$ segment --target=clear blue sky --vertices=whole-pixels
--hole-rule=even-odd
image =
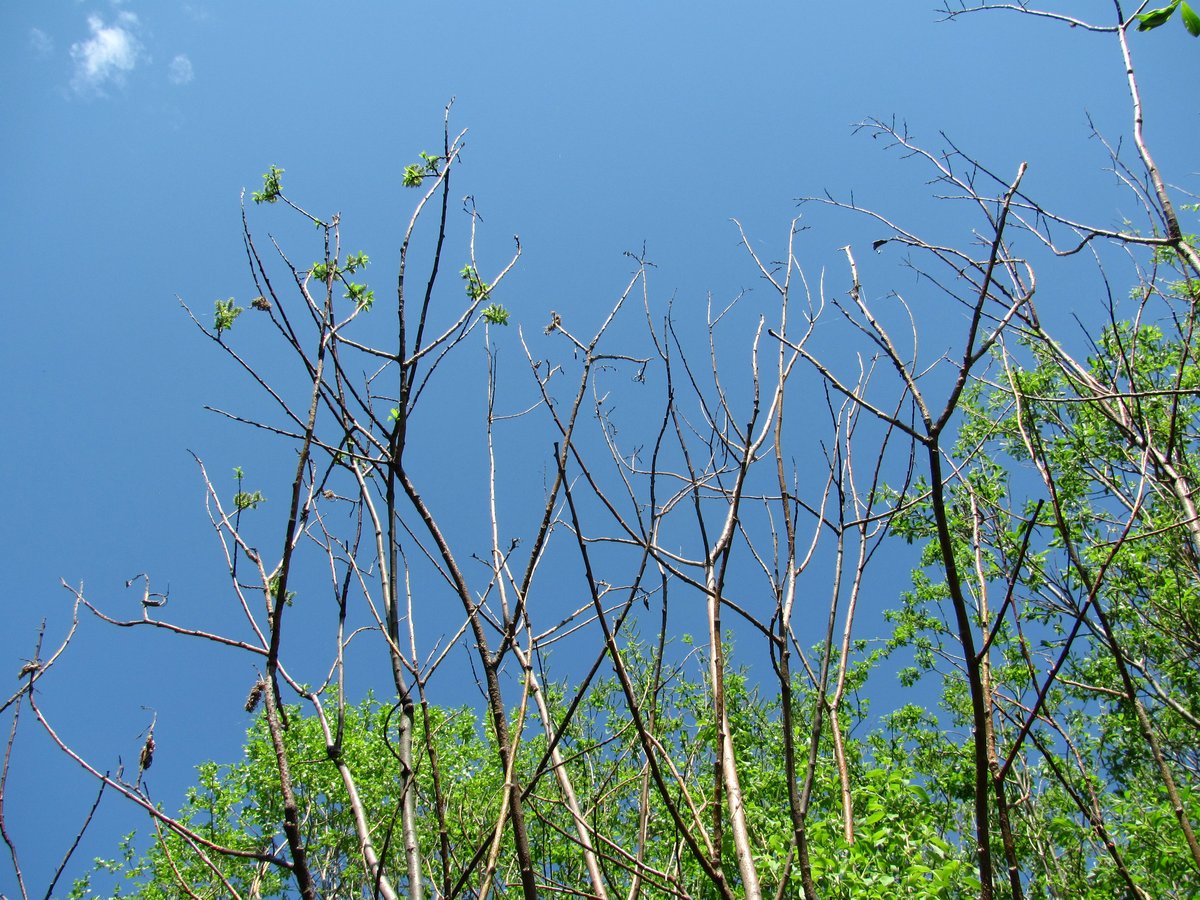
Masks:
[[[899,118],[932,147],[941,131],[1003,174],[1029,160],[1025,190],[1076,216],[1116,225],[1125,211],[1086,116],[1111,139],[1128,138],[1127,98],[1114,40],[1011,15],[991,14],[945,24],[928,2],[788,3],[558,3],[72,2],[9,2],[0,9],[0,243],[5,255],[4,433],[0,663],[15,675],[45,618],[48,643],[62,637],[70,599],[58,579],[78,584],[111,609],[137,610],[123,581],[142,571],[200,620],[223,595],[221,562],[205,514],[193,450],[218,477],[240,464],[273,486],[281,476],[262,470],[282,449],[201,410],[205,403],[236,409],[246,386],[182,313],[177,297],[209,316],[215,298],[252,296],[241,244],[238,196],[272,163],[285,168],[288,193],[322,214],[341,210],[349,243],[378,261],[370,277],[385,286],[394,278],[395,249],[414,197],[398,185],[402,166],[440,143],[442,108],[454,97],[453,126],[470,129],[459,188],[474,195],[484,218],[482,258],[498,263],[519,233],[525,253],[503,300],[529,334],[539,334],[551,308],[582,321],[605,307],[629,275],[624,251],[647,247],[658,295],[686,311],[759,285],[729,218],[741,219],[752,239],[782,249],[797,197],[831,191],[935,228],[941,208],[928,202],[927,173],[851,127],[866,117]],[[236,756],[246,722],[228,714],[254,677],[243,660],[228,672],[184,643],[113,632],[85,621],[70,656],[43,683],[42,701],[70,739],[102,766],[133,765],[149,706],[159,713],[156,797],[174,807],[197,761]],[[95,790],[24,723],[15,752],[7,816],[31,885],[40,892]],[[1200,45],[1174,26],[1133,39],[1148,100],[1148,135],[1165,170],[1195,192]],[[859,223],[831,217],[803,236],[799,253],[815,272],[842,264],[836,248],[873,237]],[[114,836],[141,821],[111,806],[105,809],[77,863],[111,850]],[[16,895],[10,870],[0,865],[0,893]]]

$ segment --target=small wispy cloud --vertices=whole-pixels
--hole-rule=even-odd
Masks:
[[[106,84],[123,85],[126,76],[144,57],[144,47],[135,34],[139,24],[135,13],[121,11],[112,25],[106,25],[99,15],[90,15],[87,20],[91,38],[71,45],[70,54],[75,63],[75,72],[70,84],[77,93],[103,95]]]
[[[199,22],[206,22],[210,20],[211,15],[207,7],[202,4],[183,2],[180,7],[184,13],[194,21]]]
[[[171,83],[177,85],[184,85],[192,81],[194,77],[194,70],[191,62],[187,55],[183,54],[178,54],[171,61],[168,68],[168,77]]]
[[[47,34],[38,28],[34,27],[30,29],[29,38],[29,43],[30,47],[36,56],[42,58],[50,56],[53,52],[54,48],[54,40]]]

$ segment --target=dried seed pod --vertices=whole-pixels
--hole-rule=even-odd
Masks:
[[[246,712],[253,712],[259,703],[265,688],[265,683],[260,679],[255,682],[250,691],[245,704],[245,708]]]

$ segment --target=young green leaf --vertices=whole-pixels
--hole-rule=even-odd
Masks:
[[[438,176],[438,162],[442,160],[440,156],[432,155],[426,152],[420,152],[421,163],[406,165],[403,171],[402,184],[406,187],[419,187],[426,176]]]
[[[481,280],[476,267],[469,265],[465,265],[460,272],[460,276],[467,282],[465,289],[468,296],[473,301],[485,299],[490,291],[491,286]]]
[[[482,310],[483,317],[487,323],[506,326],[509,324],[509,311],[499,304],[492,304]]]
[[[1139,20],[1138,31],[1147,31],[1158,27],[1166,23],[1174,12],[1175,8],[1179,5],[1180,0],[1175,0],[1169,6],[1151,10],[1137,16]]]
[[[234,495],[234,504],[238,510],[255,509],[261,503],[266,500],[261,491],[248,492],[240,491]]]
[[[215,301],[214,327],[219,338],[223,331],[230,329],[236,319],[243,311],[242,307],[237,307],[233,298]]]
[[[259,192],[253,192],[252,198],[256,204],[267,203],[276,203],[281,193],[281,186],[280,177],[285,170],[272,165],[267,172],[263,174],[263,190]]]
[[[352,254],[348,256],[344,270],[348,273],[353,273],[358,269],[366,266],[369,262],[369,257],[364,251],[356,254]]]
[[[1190,34],[1194,37],[1200,37],[1200,16],[1189,6],[1187,2],[1181,2],[1180,9],[1183,23]]]
[[[347,299],[353,300],[359,309],[365,311],[369,311],[373,304],[375,297],[373,289],[369,289],[366,285],[351,282],[347,284],[347,292],[343,295]]]
[[[411,163],[404,168],[402,178],[402,183],[404,187],[419,187],[423,180],[423,176],[420,166]]]

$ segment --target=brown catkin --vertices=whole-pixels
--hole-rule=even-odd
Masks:
[[[253,686],[250,691],[245,704],[245,708],[246,712],[253,712],[257,706],[262,696],[265,686],[264,682],[260,678]]]

